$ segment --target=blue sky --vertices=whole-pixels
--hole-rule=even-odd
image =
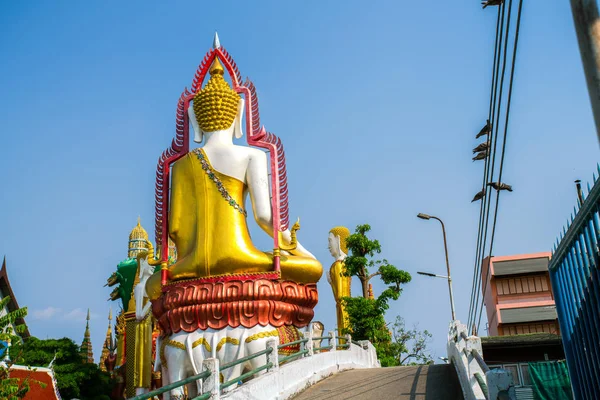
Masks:
[[[382,256],[414,276],[386,315],[391,322],[397,314],[435,335],[431,347],[437,357],[445,355],[446,332],[450,314],[445,282],[415,275],[418,270],[445,273],[440,225],[415,218],[419,211],[439,216],[446,222],[458,318],[467,319],[480,206],[469,201],[480,188],[483,164],[471,162],[474,137],[487,118],[496,9],[482,10],[478,1],[447,2],[361,1],[329,2],[157,2],[92,2],[5,2],[0,13],[0,168],[4,187],[0,200],[0,255],[5,254],[11,283],[20,304],[28,306],[30,333],[41,338],[68,336],[81,343],[85,325],[85,309],[90,307],[93,345],[98,359],[107,324],[109,289],[102,286],[117,264],[126,257],[127,239],[139,216],[153,239],[155,161],[173,137],[176,102],[183,88],[190,85],[197,65],[211,45],[214,31],[218,30],[222,44],[233,55],[244,77],[252,78],[260,96],[261,122],[284,140],[288,162],[291,216],[303,218],[299,239],[328,269],[332,261],[327,249],[327,233],[332,226],[369,223],[383,247]],[[501,195],[494,254],[503,255],[548,251],[575,204],[574,179],[590,180],[598,159],[598,145],[568,2],[525,2],[503,180],[513,185],[514,192]],[[330,286],[323,277],[315,317],[331,329],[336,318]],[[250,229],[259,248],[269,249],[272,241],[254,227]],[[384,287],[375,281],[376,295]]]

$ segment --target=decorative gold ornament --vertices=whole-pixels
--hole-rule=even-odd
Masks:
[[[224,344],[229,343],[233,345],[240,345],[239,340],[231,337],[223,337],[219,342],[217,346],[217,352],[221,349]]]
[[[271,330],[273,331],[261,332],[252,335],[245,339],[245,343],[249,343],[255,340],[267,337],[275,337],[279,336],[278,330]]]
[[[204,345],[205,349],[209,352],[213,351],[210,345],[206,339],[202,337],[198,339],[192,343],[192,348],[194,348],[201,345]]]
[[[148,242],[148,235],[145,229],[141,225],[141,221],[138,216],[137,225],[133,229],[129,235],[128,254],[128,258],[136,258],[138,253],[147,249],[146,243]]]
[[[296,249],[298,241],[297,240],[297,232],[300,228],[300,220],[299,217],[292,227],[290,231],[291,240],[289,245],[284,245],[283,237],[283,233],[280,231],[278,231],[279,239],[279,246],[281,250],[288,251],[288,252]]]
[[[194,98],[193,107],[199,127],[205,132],[210,132],[227,129],[233,124],[237,113],[240,97],[230,86],[224,79],[224,70],[217,56],[209,70],[211,77],[205,87],[196,94]]]

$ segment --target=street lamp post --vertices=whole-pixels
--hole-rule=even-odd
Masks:
[[[454,304],[452,286],[452,282],[448,254],[446,234],[445,227],[443,221],[437,217],[421,213],[418,213],[417,217],[425,220],[434,219],[440,222],[442,228],[444,244],[446,262],[447,270],[447,276],[443,276],[434,274],[418,272],[419,274],[428,276],[444,278],[447,279],[448,283],[450,300],[452,319],[453,322],[455,319],[455,311]]]

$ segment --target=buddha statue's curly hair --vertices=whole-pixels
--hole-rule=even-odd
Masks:
[[[330,232],[331,233],[340,238],[340,247],[343,252],[347,255],[348,255],[348,250],[346,241],[348,237],[349,237],[351,233],[350,233],[349,229],[343,226],[339,226],[331,229]]]
[[[230,86],[224,79],[224,69],[219,61],[218,57],[216,57],[209,71],[211,76],[205,87],[197,92],[194,98],[193,107],[199,127],[205,132],[210,132],[227,129],[231,126],[234,121],[237,114],[240,97]]]

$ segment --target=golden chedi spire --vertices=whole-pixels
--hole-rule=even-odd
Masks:
[[[93,356],[92,344],[91,342],[89,325],[90,317],[90,312],[88,307],[86,322],[86,329],[84,334],[84,338],[80,347],[80,355],[82,359],[83,363],[94,363]]]
[[[148,250],[147,249],[148,234],[146,231],[141,225],[140,217],[138,217],[137,224],[133,229],[129,235],[128,254],[128,258],[135,258],[140,252]]]
[[[112,326],[112,308],[109,309],[108,323],[108,327],[105,340],[103,347],[99,365],[100,370],[106,372],[107,370],[105,362],[110,353],[109,346],[111,346],[113,341]]]
[[[212,132],[226,129],[230,127],[233,123],[237,114],[240,97],[225,80],[223,76],[225,71],[218,58],[216,56],[210,68],[209,72],[211,76],[204,88],[198,91],[194,98],[193,109],[200,129],[205,132]]]
[[[368,295],[369,299],[374,300],[374,295],[373,291],[372,284],[369,283],[368,291]]]

